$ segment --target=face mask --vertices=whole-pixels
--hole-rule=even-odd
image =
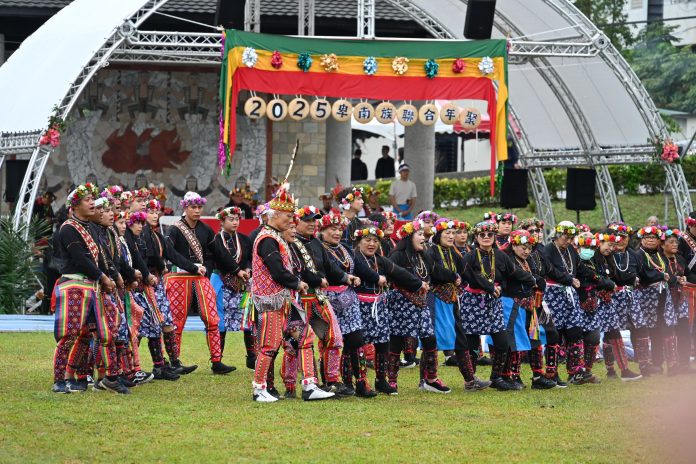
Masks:
[[[580,259],[584,260],[588,260],[592,259],[595,253],[595,249],[582,248],[579,253]]]

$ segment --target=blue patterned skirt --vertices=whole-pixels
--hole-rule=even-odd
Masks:
[[[155,295],[157,304],[160,311],[164,319],[162,326],[174,326],[173,319],[168,298],[167,299],[164,283],[160,277],[156,286],[155,287]]]
[[[504,319],[510,351],[527,351],[531,349],[531,344],[527,328],[527,323],[528,311],[518,305],[513,298],[507,297],[501,297]],[[489,345],[493,345],[492,337],[488,336],[485,341]]]
[[[663,316],[667,326],[675,326],[677,323],[677,316],[673,304],[669,288],[665,285],[660,286],[654,286],[634,289],[634,303],[631,309],[631,320],[636,328],[653,328],[657,326],[658,314]]]
[[[616,329],[623,330],[628,329],[633,327],[633,323],[631,317],[632,308],[634,303],[634,296],[633,289],[629,287],[626,287],[621,290],[613,294],[611,303],[616,319],[616,324],[613,328],[608,324],[602,330],[607,331]]]
[[[338,320],[342,335],[345,335],[363,329],[363,324],[360,306],[355,290],[349,286],[345,291],[339,292],[327,291],[326,295],[331,305]]]
[[[674,309],[677,319],[689,319],[689,306],[688,299],[684,293],[681,289],[679,290],[671,290],[673,295],[677,296],[673,299]]]
[[[584,328],[588,323],[585,312],[580,308],[578,295],[574,288],[562,286],[551,285],[546,288],[544,295],[544,301],[548,306],[551,312],[553,321],[555,326],[558,330],[576,327],[580,328]]]
[[[435,336],[433,320],[432,305],[428,304],[423,307],[416,306],[399,291],[392,291],[388,301],[389,312],[391,319],[390,331],[392,335],[410,337],[425,338]],[[429,292],[428,297],[428,301],[435,301]]]
[[[155,311],[144,293],[136,290],[132,292],[133,298],[138,305],[142,306],[144,310],[143,317],[139,330],[139,336],[145,338],[159,338],[162,333],[160,322],[156,315]]]
[[[459,312],[463,330],[465,334],[491,334],[501,332],[505,330],[505,325],[503,313],[503,307],[501,299],[487,293],[477,294],[464,290],[460,298],[460,305]]]
[[[226,286],[222,288],[223,297],[224,319],[224,325],[225,331],[230,332],[240,331],[241,327],[243,314],[240,305],[242,298],[242,293],[234,291]]]
[[[360,301],[360,308],[363,325],[363,334],[365,343],[388,343],[391,334],[390,329],[391,320],[388,305],[388,300],[390,297],[390,292],[382,294],[375,304],[371,302],[364,301]]]

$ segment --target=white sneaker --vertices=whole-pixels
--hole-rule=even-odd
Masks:
[[[302,386],[302,397],[304,401],[322,400],[334,397],[336,393],[325,391],[321,389],[314,383],[309,383]]]
[[[258,384],[252,381],[253,391],[253,400],[257,402],[271,403],[279,400],[271,395],[267,390],[265,384]]]

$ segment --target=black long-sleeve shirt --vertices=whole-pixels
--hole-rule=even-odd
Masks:
[[[104,272],[100,268],[90,252],[88,247],[81,235],[70,223],[66,222],[61,227],[59,231],[60,241],[60,255],[65,259],[62,274],[84,274],[89,280],[98,281]],[[93,230],[89,223],[81,221],[75,218],[74,220],[84,227],[94,240]]]
[[[545,290],[546,284],[543,274],[546,268],[544,265],[544,260],[538,253],[535,257],[533,252],[524,262],[528,267],[535,281],[535,285],[530,285],[517,279],[511,278],[507,278],[503,281],[502,290],[502,295],[511,298],[527,298],[533,295],[536,288],[542,292]],[[511,249],[508,253],[513,264],[516,268],[526,272],[520,259],[514,256],[514,253]]]
[[[618,286],[635,286],[638,269],[638,259],[634,251],[630,249],[627,249],[623,252],[614,252],[611,257],[607,260],[611,271],[611,277]]]
[[[518,280],[523,284],[530,286],[534,286],[536,282],[532,274],[525,271],[520,268],[515,266],[510,257],[504,252],[496,248],[492,248],[488,253],[475,247],[471,252],[464,256],[464,277],[468,283],[469,287],[482,290],[488,293],[494,293],[496,283],[501,285],[507,279],[513,280]],[[493,258],[495,261],[493,272]],[[479,262],[479,253],[481,257]]]
[[[340,285],[348,283],[348,276],[346,272],[339,267],[335,260],[330,259],[329,255],[325,247],[317,238],[313,237],[308,238],[298,233],[296,239],[303,244],[314,260],[316,270],[322,277],[327,279],[329,285]]]
[[[310,270],[309,266],[305,261],[301,249],[304,245],[300,243],[289,243],[291,256],[291,261],[293,265],[293,270],[295,274],[300,276],[303,281],[307,283],[310,288],[317,289],[321,286],[323,276],[319,273],[318,273],[315,266],[314,271]],[[307,252],[309,260],[312,258],[308,250],[304,247]]]
[[[597,251],[591,260],[579,260],[578,278],[580,282],[580,286],[577,290],[580,302],[585,302],[588,298],[595,296],[598,290],[613,290],[616,284],[610,279],[611,271],[606,258]]]
[[[553,244],[544,247],[542,254],[555,269],[555,278],[549,277],[551,279],[562,285],[568,286],[572,285],[573,279],[577,276],[578,264],[580,260],[577,252],[572,246],[568,246],[564,251]]]
[[[141,238],[145,245],[145,260],[151,272],[155,271],[159,274],[163,273],[166,268],[166,262],[165,260],[167,255],[164,237],[157,231],[152,229],[148,224],[143,229],[141,236]]]
[[[187,227],[193,231],[196,238],[200,244],[203,256],[203,263],[198,263],[198,259],[182,232],[177,226],[170,227],[167,236],[167,240],[171,246],[171,256],[167,257],[173,264],[189,273],[194,274],[198,273],[198,267],[194,264],[197,263],[206,266],[208,278],[214,267],[214,262],[211,250],[211,246],[215,236],[213,230],[205,223],[198,221],[192,230],[183,220],[184,227]]]
[[[362,275],[358,274],[361,280],[361,285],[356,288],[356,293],[367,294],[375,294],[380,291],[377,285],[380,275],[385,276],[389,282],[394,284],[399,287],[411,292],[418,292],[422,286],[422,281],[412,273],[394,263],[389,259],[383,256],[377,254],[370,258],[365,257],[362,253],[359,252],[355,253],[355,261],[360,263],[359,269],[368,269],[370,272],[362,272]]]
[[[231,234],[222,231],[213,238],[212,249],[216,268],[223,274],[237,274],[240,270],[251,269],[251,252],[252,244],[247,236],[238,232]],[[239,239],[240,252],[239,261],[235,261],[235,254],[238,252],[237,247],[237,236]]]
[[[394,249],[388,258],[395,264],[403,268],[418,278],[422,281],[434,284],[454,283],[456,280],[456,274],[448,270],[441,266],[436,266],[430,256],[424,252],[416,252],[412,250],[402,250]],[[416,269],[416,264],[421,264],[417,261],[419,256],[424,263],[425,273],[419,275]]]
[[[147,251],[142,247],[142,241],[138,239],[132,231],[127,228],[124,237],[130,253],[134,268],[140,271],[142,275],[142,281],[146,283],[150,274],[146,260]]]
[[[646,287],[652,284],[664,281],[664,277],[665,269],[659,269],[664,264],[666,264],[666,259],[656,250],[645,250],[641,247],[635,252],[638,259],[638,271],[637,273],[641,286]]]

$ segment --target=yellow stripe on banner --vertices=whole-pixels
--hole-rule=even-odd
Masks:
[[[477,78],[484,78],[495,80],[498,85],[497,107],[495,111],[496,137],[496,151],[499,161],[507,160],[506,119],[506,106],[508,95],[508,90],[505,81],[505,61],[503,57],[492,57],[494,65],[494,72],[488,75],[482,75],[478,67],[482,58],[462,58],[465,64],[464,72],[456,73],[451,69],[456,58],[436,60],[439,65],[439,71],[435,80],[439,77],[454,78],[458,77]],[[364,56],[337,56],[338,70],[331,72],[325,71],[321,65],[321,55],[311,55],[313,60],[308,73],[318,73],[352,75],[361,76],[365,75],[363,68]],[[410,58],[406,75],[397,75],[391,67],[393,58],[376,57],[377,65],[377,72],[373,75],[379,77],[407,78],[412,77],[426,77],[424,66],[428,59],[422,58]],[[283,65],[278,70],[271,65],[272,51],[264,50],[256,50],[258,59],[253,68],[262,71],[285,72],[304,72],[297,65],[298,54],[282,53]],[[231,89],[233,77],[237,68],[245,66],[242,62],[242,55],[245,47],[235,47],[229,50],[228,55],[227,89]],[[231,98],[224,102],[225,108],[225,121],[229,121]],[[224,129],[224,140],[229,140],[229,124],[226,123]],[[488,109],[488,113],[492,118],[493,114],[492,109]],[[342,97],[351,98],[347,95]]]

